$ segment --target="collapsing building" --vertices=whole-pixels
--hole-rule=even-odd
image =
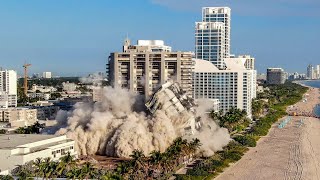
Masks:
[[[153,94],[148,102],[144,104],[142,98],[136,94],[125,89],[121,89],[109,87],[105,87],[101,102],[93,103],[77,103],[73,112],[60,112],[57,117],[58,122],[56,134],[65,134],[70,138],[75,140],[75,149],[82,155],[92,155],[96,154],[117,157],[129,157],[133,150],[137,149],[142,151],[147,155],[154,151],[164,152],[172,143],[176,138],[181,137],[185,139],[190,140],[197,138],[203,143],[199,150],[204,156],[211,156],[216,150],[221,150],[223,146],[227,145],[230,139],[227,129],[221,128],[206,115],[206,110],[210,108],[210,103],[203,103],[196,106],[193,100],[180,88],[178,83],[166,82]],[[145,110],[149,109],[150,115],[146,115]],[[201,117],[201,122],[206,126],[201,126],[200,121]]]
[[[194,134],[195,130],[201,127],[200,119],[195,117],[195,104],[193,99],[187,96],[187,95],[180,87],[178,83],[167,82],[161,86],[145,104],[151,114],[155,114],[159,110],[165,113],[170,119],[174,119],[182,115],[187,118],[181,118],[187,120],[186,122],[178,122],[183,125],[180,129],[180,134]]]

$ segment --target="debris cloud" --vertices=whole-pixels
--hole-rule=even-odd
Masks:
[[[197,107],[181,107],[180,105],[190,99],[181,93],[177,84],[170,84],[157,91],[162,94],[157,97],[157,93],[155,93],[153,102],[157,102],[158,108],[151,114],[146,111],[142,97],[125,89],[117,89],[110,87],[103,88],[104,93],[101,102],[91,103],[77,103],[74,108],[73,112],[59,112],[57,118],[58,124],[56,134],[65,134],[76,142],[76,150],[82,155],[92,155],[96,154],[117,157],[128,157],[134,149],[142,150],[147,155],[154,150],[158,150],[162,152],[178,137],[182,137],[189,140],[196,138],[200,139],[202,145],[200,151],[204,156],[208,156],[213,155],[215,151],[220,150],[230,142],[230,136],[226,129],[218,127],[216,123],[209,118],[203,109],[208,108],[201,105],[207,103],[202,103]],[[173,108],[175,104],[179,110],[171,114],[165,107]],[[171,99],[165,97],[162,91],[170,94]],[[196,124],[200,123],[197,119],[201,119],[201,126]],[[176,102],[173,104],[168,104],[168,102]],[[200,117],[196,119],[196,114]]]

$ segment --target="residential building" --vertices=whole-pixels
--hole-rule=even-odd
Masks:
[[[38,100],[49,100],[51,98],[51,94],[49,93],[29,93],[28,92],[27,97],[32,98],[38,98]]]
[[[36,109],[20,108],[8,108],[4,109],[0,109],[0,122],[9,124],[12,127],[21,127],[28,126],[34,124],[37,120],[37,111]]]
[[[286,80],[286,76],[284,70],[281,68],[268,68],[267,71],[267,84],[284,84]]]
[[[52,78],[52,73],[50,72],[43,72],[43,78],[47,78],[48,79]]]
[[[108,65],[108,71],[109,76],[108,78],[112,86],[122,88],[126,88],[133,92],[139,93],[143,95],[148,99],[160,86],[169,80],[172,80],[180,84],[183,91],[187,92],[187,94],[191,96],[192,92],[192,72],[193,64],[191,52],[180,52],[182,51],[173,52],[169,46],[164,45],[164,42],[160,40],[138,40],[137,45],[131,45],[129,40],[127,39],[123,47],[123,52],[115,52],[110,54]]]
[[[320,65],[316,65],[315,70],[315,77],[316,79],[320,79]]]
[[[230,44],[231,38],[231,9],[228,7],[206,7],[202,8],[202,22],[211,22],[215,23],[216,22],[220,22],[224,24],[224,29],[225,27],[224,34],[225,32],[224,38],[225,38],[224,42],[225,48],[224,56],[227,58],[231,57],[230,56],[231,50],[231,42]],[[214,39],[214,36],[211,36],[212,39]]]
[[[225,24],[221,22],[196,22],[195,35],[195,57],[198,59],[208,60],[209,61],[215,65],[220,69],[221,69],[225,68],[225,64],[223,59],[228,57],[228,56],[226,52],[225,34],[226,36],[225,29]]]
[[[75,142],[64,135],[63,136],[47,135],[25,134],[13,134],[9,135],[0,135],[0,175],[6,175],[8,174],[19,165],[23,165],[28,162],[36,160],[36,158],[49,158],[52,160],[56,161],[60,158],[67,155],[69,151],[71,155],[77,157],[77,153],[75,150]]]
[[[246,59],[245,64],[245,68],[249,70],[254,70],[255,68],[255,58],[254,58],[249,55],[239,55],[238,58],[244,58]]]
[[[314,79],[314,67],[310,64],[309,66],[308,64],[307,71],[307,78],[310,79]]]
[[[32,109],[36,109],[37,111],[37,119],[40,120],[54,120],[56,118],[57,112],[58,112],[60,108],[57,106],[50,105],[46,106],[32,106],[28,108]]]
[[[196,99],[218,99],[220,104],[220,109],[224,113],[233,107],[245,110],[250,118],[251,116],[251,105],[252,99],[256,97],[256,70],[249,70],[245,68],[246,58],[226,58],[225,60],[226,66],[226,70],[220,70],[214,65],[208,61],[197,59],[195,61],[195,65],[193,73],[193,97]]]
[[[12,70],[1,70],[0,68],[0,104],[3,104],[0,106],[6,107],[4,108],[11,107],[17,107],[17,75],[16,71]]]
[[[30,92],[34,92],[47,93],[52,93],[57,91],[57,88],[56,88],[52,86],[45,86],[41,85],[33,84],[31,88],[32,89],[28,91]]]

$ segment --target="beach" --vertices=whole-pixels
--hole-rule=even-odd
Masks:
[[[232,165],[216,178],[218,180],[240,180],[279,179],[283,179],[320,180],[320,143],[319,139],[320,135],[320,119],[312,117],[307,117],[312,112],[314,107],[318,104],[320,104],[319,97],[319,89],[315,88],[309,88],[308,92],[305,94],[304,99],[293,106],[288,108],[288,113],[296,112],[299,115],[303,114],[304,116],[293,116],[283,129],[278,127],[279,123],[290,117],[285,117],[273,125],[267,136],[262,137],[257,143],[256,147],[252,148],[236,163]]]

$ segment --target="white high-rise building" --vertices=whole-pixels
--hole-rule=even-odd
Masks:
[[[17,75],[16,71],[12,70],[0,70],[0,106],[1,108],[16,107],[17,105]]]
[[[316,78],[319,79],[320,79],[320,65],[317,65],[315,70],[316,72],[315,71],[316,75]]]
[[[202,21],[205,22],[222,22],[224,25],[225,31],[224,29],[225,37],[225,55],[227,58],[230,57],[231,35],[231,9],[228,7],[205,7],[203,8],[202,9]]]
[[[196,22],[195,35],[195,56],[197,59],[201,59],[209,61],[215,65],[220,69],[224,69],[225,68],[225,64],[223,60],[223,59],[229,57],[226,53],[225,32],[225,27],[224,23],[220,22]]]
[[[310,79],[314,79],[314,67],[310,64],[309,66],[308,64],[307,71],[307,78]]]
[[[195,49],[196,65],[193,74],[193,97],[196,99],[218,99],[220,102],[220,108],[225,114],[230,108],[234,107],[245,110],[250,118],[251,116],[251,105],[252,99],[256,97],[256,82],[257,74],[255,70],[255,59],[248,55],[241,55],[237,59],[235,55],[231,55],[230,49],[231,21],[231,9],[227,7],[204,7],[202,10],[202,22],[196,22],[195,33]]]
[[[52,78],[52,73],[50,72],[43,72],[43,78],[48,78],[48,79]]]
[[[220,108],[225,114],[228,110],[233,107],[238,108],[246,111],[249,117],[251,117],[251,107],[252,99],[256,97],[256,71],[245,68],[245,64],[246,60],[245,58],[225,58],[226,66],[226,70],[219,70],[216,66],[209,62],[204,60],[195,60],[196,63],[193,74],[193,97],[196,99],[219,99],[220,103]]]

